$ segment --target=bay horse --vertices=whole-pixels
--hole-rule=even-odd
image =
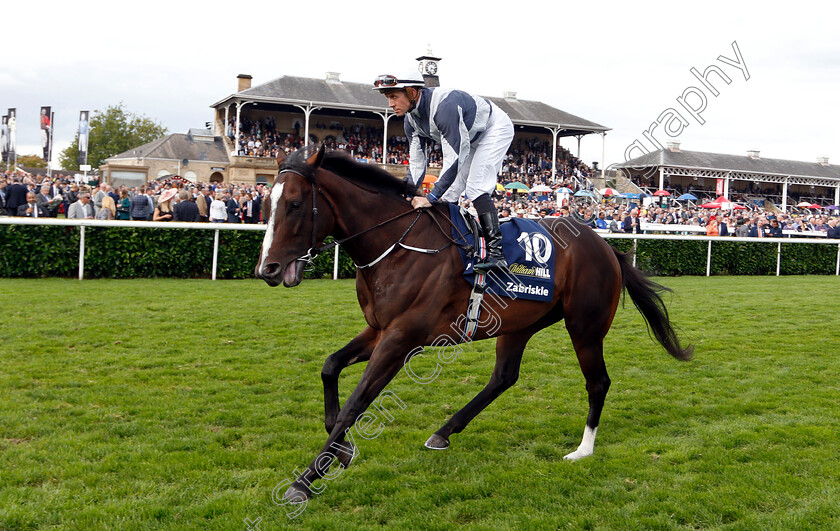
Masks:
[[[406,199],[407,184],[381,168],[357,162],[341,152],[326,152],[323,146],[278,156],[279,172],[272,186],[266,212],[267,228],[255,274],[270,285],[292,287],[300,284],[305,265],[323,246],[324,239],[331,234],[357,265],[356,291],[367,326],[345,346],[327,358],[322,371],[327,439],[319,456],[289,485],[283,500],[304,503],[312,494],[311,483],[324,476],[335,460],[341,468],[349,465],[356,451],[345,434],[404,366],[409,368],[411,356],[424,346],[440,345],[440,337],[452,338],[452,323],[462,322],[472,288],[461,274],[465,267],[451,236],[449,210],[444,204],[414,211]],[[660,294],[665,288],[649,280],[631,264],[627,256],[617,251],[587,226],[563,217],[539,221],[551,233],[556,249],[553,300],[547,302],[486,296],[481,310],[498,317],[493,327],[483,321],[470,340],[497,338],[495,367],[486,386],[424,443],[428,449],[447,449],[452,434],[461,432],[475,416],[517,381],[523,352],[529,339],[538,331],[564,319],[585,380],[589,407],[581,444],[564,458],[577,459],[592,455],[599,420],[610,383],[603,356],[603,342],[614,318],[622,290],[626,291],[647,322],[649,330],[669,354],[680,360],[690,360],[694,347],[682,348]],[[368,362],[356,387],[343,406],[339,405],[338,378],[344,368],[363,361]]]

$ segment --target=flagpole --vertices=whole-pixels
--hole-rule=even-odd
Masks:
[[[54,126],[54,113],[55,112],[51,111],[50,116],[50,124],[49,145],[47,165],[47,175],[51,180],[51,167],[53,148]]]

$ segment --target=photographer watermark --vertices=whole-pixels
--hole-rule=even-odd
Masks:
[[[701,114],[707,109],[710,97],[718,97],[722,88],[731,84],[739,72],[747,82],[751,77],[737,41],[731,43],[733,58],[722,55],[717,56],[717,63],[712,63],[701,72],[693,66],[689,70],[698,83],[687,86],[676,99],[676,105],[668,107],[661,112],[642,133],[641,139],[637,138],[625,148],[624,155],[625,162],[661,149],[665,149],[661,140],[663,134],[670,138],[676,138],[695,121],[699,125],[704,125],[706,121]],[[653,146],[649,150],[648,145]]]

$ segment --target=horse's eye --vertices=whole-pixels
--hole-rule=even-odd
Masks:
[[[298,201],[292,201],[290,204],[290,208],[293,209],[297,209],[301,207],[302,206],[302,202]]]

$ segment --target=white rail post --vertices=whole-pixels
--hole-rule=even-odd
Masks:
[[[835,275],[840,275],[840,244],[838,244],[838,249],[836,265]]]
[[[632,264],[635,269],[636,266],[636,258],[638,247],[638,239],[634,238],[633,251],[633,260]]]
[[[710,276],[711,260],[712,241],[711,238],[708,242],[707,259],[706,272],[706,276],[709,277]]]
[[[338,278],[339,264],[339,246],[337,245],[335,246],[334,261],[333,276],[333,280],[337,280]]]
[[[782,243],[780,242],[778,243],[777,254],[777,258],[776,277],[780,276],[780,271],[781,251],[781,247]]]
[[[216,281],[217,267],[218,259],[219,237],[219,229],[214,229],[214,242],[212,264],[212,268],[211,279]]]
[[[80,229],[79,259],[78,274],[79,281],[83,279],[84,269],[85,240],[85,226],[81,224]]]

